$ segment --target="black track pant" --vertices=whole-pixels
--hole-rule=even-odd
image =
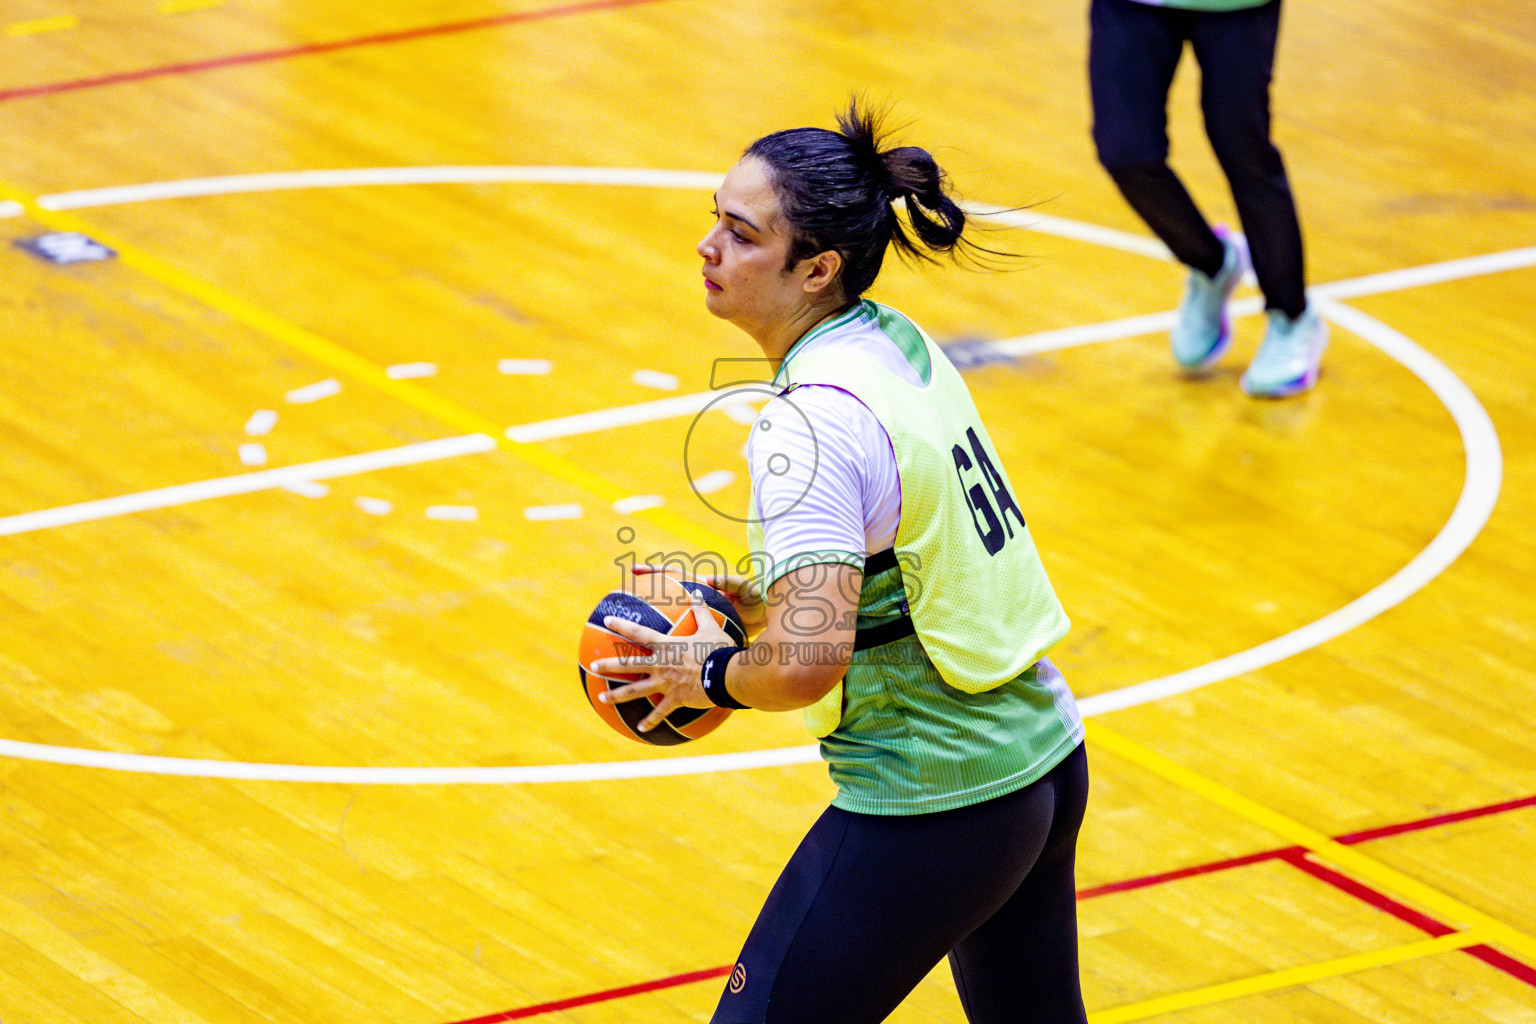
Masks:
[[[1079,985],[1074,875],[1076,840],[1088,795],[1086,752],[1080,746],[1046,776],[1022,790],[969,807],[915,816],[865,815],[829,808],[811,829],[774,886],[750,934],[714,1016],[713,1024],[875,1024],[885,1019],[946,954],[971,1024],[1084,1024],[1086,1018]]]
[[[1222,246],[1168,162],[1167,96],[1186,42],[1191,45],[1201,72],[1200,97],[1207,135],[1227,179],[1252,253],[1254,271],[1269,306],[1295,318],[1305,309],[1303,249],[1293,196],[1281,157],[1270,136],[1270,89],[1280,21],[1280,0],[1233,12],[1201,12],[1153,6],[1133,0],[1093,0],[1090,15],[1089,76],[1093,110],[1093,136],[1100,161],[1134,210],[1182,262],[1214,277],[1223,260]]]

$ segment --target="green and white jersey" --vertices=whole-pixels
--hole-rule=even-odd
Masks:
[[[855,653],[845,681],[806,715],[839,790],[833,805],[861,813],[910,814],[951,809],[1002,795],[1036,781],[1082,741],[1082,727],[1070,690],[1043,655],[1067,631],[1067,621],[1044,573],[1010,485],[960,376],[931,340],[895,310],[867,301],[809,333],[788,353],[774,384],[785,389],[759,416],[748,450],[753,486],[752,548],[761,558],[760,581],[767,585],[797,564],[864,563],[865,555],[894,547],[900,564],[866,576],[858,605],[861,631],[910,614],[916,633],[893,643]],[[817,629],[809,610],[801,655],[814,657]]]

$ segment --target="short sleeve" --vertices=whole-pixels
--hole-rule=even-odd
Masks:
[[[786,573],[804,565],[827,563],[847,564],[862,568],[868,548],[866,542],[870,519],[872,467],[879,478],[894,477],[894,460],[883,428],[870,410],[850,394],[833,387],[813,385],[796,388],[768,402],[754,424],[746,450],[755,503],[751,513],[762,522],[765,552],[756,553],[765,569],[758,580],[765,589]],[[877,460],[888,460],[890,472]]]

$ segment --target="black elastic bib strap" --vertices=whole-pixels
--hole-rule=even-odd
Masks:
[[[725,672],[730,659],[747,648],[739,646],[729,646],[718,648],[710,652],[703,661],[701,668],[701,683],[705,694],[711,702],[717,706],[735,709],[748,709],[748,706],[738,701],[729,694],[725,685]]]
[[[904,598],[901,605],[903,613],[900,617],[883,625],[856,630],[853,649],[855,653],[894,642],[915,633],[915,627]],[[899,564],[894,547],[866,556],[864,574],[866,579],[879,573],[897,568]]]
[[[904,614],[899,618],[883,625],[856,630],[853,649],[855,653],[894,642],[915,633],[915,627],[910,614]]]
[[[865,560],[863,573],[866,578],[899,566],[894,547],[876,553],[868,555]]]

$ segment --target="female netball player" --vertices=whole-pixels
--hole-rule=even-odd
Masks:
[[[860,298],[876,278],[888,246],[919,259],[964,251],[966,221],[928,152],[912,147],[882,149],[878,119],[854,103],[835,131],[809,128],[777,132],[752,144],[716,193],[715,223],[699,244],[707,309],[748,333],[777,367],[774,397],[758,417],[748,449],[754,505],[748,532],[762,565],[755,578],[708,578],[732,597],[755,638],[750,648],[736,647],[702,614],[699,634],[681,642],[616,618],[606,625],[656,653],[597,664],[594,670],[648,673],[608,695],[614,701],[659,694],[648,728],[678,706],[805,710],[838,793],[786,866],[749,934],[714,1016],[715,1024],[861,1024],[882,1021],[946,954],[966,1013],[972,1024],[1084,1023],[1078,973],[1073,860],[1089,787],[1081,721],[1068,687],[1044,655],[1068,630],[995,449],[957,372],[922,330],[894,309]],[[720,645],[699,662],[700,639]]]

